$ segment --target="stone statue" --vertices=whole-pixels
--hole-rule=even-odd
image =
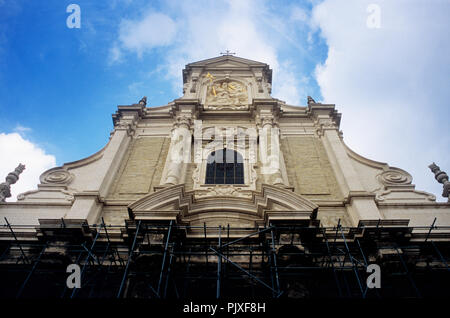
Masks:
[[[0,186],[0,202],[5,202],[6,197],[7,198],[12,196],[11,195],[10,189],[12,184],[16,183],[19,178],[19,176],[23,171],[25,169],[25,165],[21,164],[19,164],[19,165],[14,171],[9,173],[6,178],[6,182],[1,183]]]
[[[313,104],[317,103],[316,102],[311,96],[308,96],[307,99],[308,105]]]
[[[139,102],[140,105],[142,105],[146,106],[147,102],[147,98],[145,95]]]
[[[190,150],[191,140],[190,125],[191,121],[190,117],[186,116],[177,116],[176,122],[172,131],[171,144],[169,149],[168,160],[169,164],[168,165],[167,176],[164,184],[178,184],[181,176],[184,163],[189,163],[191,155]]]
[[[187,91],[189,86],[189,82],[188,84],[187,82],[183,84],[183,93],[184,95]]]
[[[271,94],[272,92],[272,87],[271,83],[267,82],[265,85],[267,89],[268,94]]]
[[[439,166],[438,166],[433,162],[429,167],[431,171],[435,174],[435,178],[439,183],[443,184],[443,192],[442,196],[445,197],[449,198],[449,203],[450,201],[450,195],[449,197],[450,191],[450,184],[448,175],[445,172],[441,171]]]

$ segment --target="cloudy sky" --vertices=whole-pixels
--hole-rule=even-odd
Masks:
[[[217,56],[228,48],[238,56],[268,63],[273,69],[273,96],[294,105],[306,105],[306,96],[311,95],[318,101],[334,103],[343,116],[341,127],[344,133],[344,140],[353,150],[366,157],[405,169],[412,174],[416,188],[434,193],[441,202],[442,187],[434,179],[427,166],[434,161],[450,174],[450,108],[447,104],[450,99],[450,0],[376,0],[218,1],[174,1],[114,0],[107,1],[63,0],[30,1],[20,0],[0,0],[0,181],[21,162],[27,167],[17,184],[13,186],[13,195],[35,188],[40,174],[46,169],[88,156],[105,146],[112,127],[111,115],[117,106],[135,103],[144,95],[148,96],[148,105],[155,106],[163,105],[181,95],[182,87],[181,70],[186,63]],[[67,6],[72,3],[79,5],[81,12],[81,28],[67,28]]]

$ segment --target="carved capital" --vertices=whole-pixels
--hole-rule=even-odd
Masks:
[[[183,114],[176,116],[173,125],[173,129],[184,127],[188,129],[189,131],[191,128],[192,123],[193,125],[193,119],[191,115]]]

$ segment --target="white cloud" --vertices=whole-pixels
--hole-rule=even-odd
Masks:
[[[31,128],[22,126],[23,125],[17,124],[15,128],[14,127],[14,131],[20,133],[25,134],[23,133],[31,132],[32,130]]]
[[[122,54],[121,50],[117,44],[114,45],[114,46],[110,48],[109,52],[109,56],[108,61],[110,65],[114,63],[120,62],[122,59]]]
[[[17,167],[19,163],[25,164],[26,168],[20,176],[16,184],[11,185],[11,190],[12,196],[6,201],[15,201],[17,195],[24,192],[35,189],[37,184],[39,183],[39,176],[46,170],[55,166],[56,162],[55,157],[52,155],[46,154],[44,150],[39,147],[28,140],[24,139],[19,133],[0,133],[0,153],[2,154],[0,158],[0,183],[5,181],[5,177]]]
[[[338,110],[343,113],[342,127],[346,143],[357,152],[372,159],[384,161],[409,171],[413,176],[417,188],[433,192],[439,199],[443,187],[437,183],[427,167],[432,161],[436,161],[443,168],[450,169],[450,136],[448,127],[449,109],[445,104],[450,99],[450,93],[448,89],[450,68],[449,7],[444,1],[376,1],[381,9],[381,29],[372,29],[367,27],[366,22],[368,15],[367,6],[374,1],[351,0],[346,1],[326,0],[315,7],[313,11],[313,21],[325,39],[329,48],[327,61],[316,68],[316,77],[325,101],[335,103]]]
[[[277,71],[277,74],[273,76],[275,78],[274,82],[277,84],[273,88],[273,96],[285,100],[289,104],[298,105],[300,100],[300,94],[299,90],[302,86],[296,74],[291,71],[292,67],[292,63],[289,61],[282,62]],[[305,91],[305,95],[308,95]]]
[[[285,26],[281,23],[274,24],[274,19],[269,19],[273,14],[269,12],[264,1],[238,1],[232,0],[225,2],[214,2],[214,6],[207,2],[185,2],[181,8],[184,36],[169,56],[168,61],[171,76],[179,91],[181,89],[180,70],[186,64],[194,61],[217,56],[226,49],[236,52],[238,56],[266,63],[274,70],[273,83],[282,84],[273,86],[273,95],[290,103],[296,104],[300,103],[298,88],[293,71],[288,65],[288,61],[280,61],[279,56],[280,46],[285,45],[278,39],[274,39],[272,34],[265,31],[274,29],[278,37],[287,38],[281,34]]]
[[[140,58],[145,51],[146,51],[159,46],[165,46],[171,44],[176,33],[176,24],[170,17],[164,14],[151,11],[148,11],[141,20],[133,20],[123,19],[120,24],[119,31],[119,38],[121,47],[131,51],[135,51]],[[113,58],[121,55],[117,46],[113,52]]]
[[[293,8],[291,12],[291,19],[295,21],[303,22],[304,23],[308,22],[309,18],[309,16],[307,12],[302,8],[296,6],[296,7]]]
[[[166,62],[161,71],[165,72],[166,79],[171,79],[176,93],[180,93],[182,88],[181,71],[187,63],[217,56],[226,49],[236,52],[238,56],[264,62],[270,65],[274,72],[274,82],[283,83],[281,86],[273,85],[273,95],[292,104],[300,103],[296,76],[292,69],[288,67],[285,61],[279,62],[278,49],[284,43],[278,38],[282,37],[298,47],[297,42],[289,37],[286,27],[279,18],[276,24],[264,1],[231,1],[168,1],[166,10],[171,12],[171,17],[151,10],[138,21],[125,20],[120,23],[119,37],[121,47],[137,52],[140,57],[145,52],[153,49],[158,46],[172,44],[167,50]],[[276,33],[276,39],[268,35],[267,29],[273,29]],[[164,23],[160,23],[155,19],[156,15],[163,17]],[[117,56],[117,49],[113,47],[114,52],[113,56]],[[177,33],[175,38],[175,29]]]

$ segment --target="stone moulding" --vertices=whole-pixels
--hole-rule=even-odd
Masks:
[[[262,225],[272,221],[302,221],[316,218],[318,206],[309,200],[291,191],[274,186],[263,184],[261,192],[252,191],[252,198],[241,198],[218,195],[206,198],[195,198],[195,191],[185,192],[184,184],[180,184],[166,188],[143,197],[128,206],[130,218],[153,221],[169,220],[174,218],[174,212],[177,212],[177,224],[189,224],[194,215],[198,223],[203,219],[226,218],[238,220],[242,218],[252,220],[254,224]]]

